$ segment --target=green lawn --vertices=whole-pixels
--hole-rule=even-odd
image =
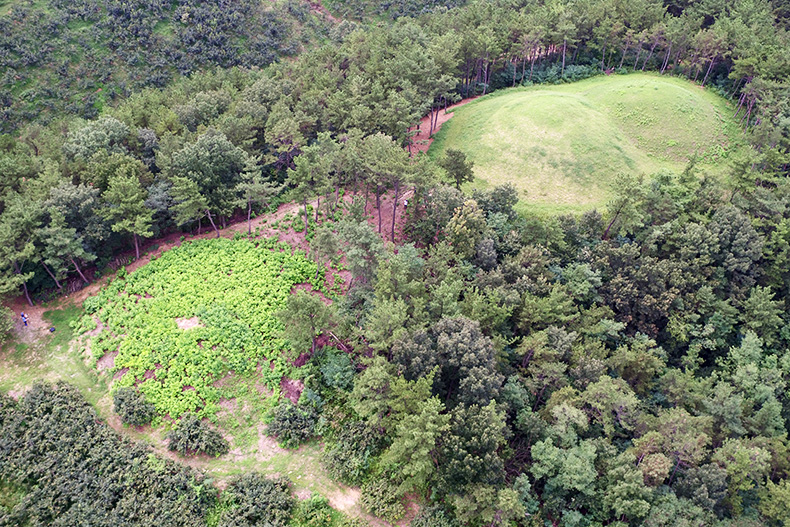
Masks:
[[[738,145],[741,134],[732,116],[733,110],[726,100],[685,80],[651,74],[632,74],[598,77],[570,84],[507,89],[481,98],[455,110],[453,118],[444,124],[428,154],[436,158],[447,148],[462,150],[475,164],[476,181],[470,187],[481,188],[511,182],[522,195],[522,208],[538,212],[559,213],[581,211],[603,206],[611,194],[611,185],[618,173],[641,173],[649,175],[663,169],[678,171],[683,169],[692,155],[698,155],[700,169],[720,177],[726,172],[726,159]]]

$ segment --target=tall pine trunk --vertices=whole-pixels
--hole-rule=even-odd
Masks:
[[[382,231],[382,219],[380,201],[381,189],[379,184],[377,184],[376,191],[376,206],[378,213],[378,231],[380,235]]]
[[[26,298],[30,306],[34,306],[35,305],[30,297],[28,289],[25,280],[25,282],[22,282],[23,290]],[[21,275],[21,268],[16,260],[15,262],[14,260],[14,265],[15,273]]]
[[[248,199],[248,209],[247,213],[248,231],[248,235],[251,235],[251,199]]]
[[[307,201],[307,197],[303,198],[304,217],[305,229],[305,235],[307,235],[308,229],[308,220]]]
[[[45,270],[53,280],[58,288],[58,289],[62,290],[62,286],[57,279],[48,266],[43,262],[42,261],[42,266],[43,266]]]
[[[215,230],[216,236],[218,238],[220,237],[220,233],[216,225],[210,212],[210,210],[206,209],[206,214],[214,230]]]
[[[622,55],[620,63],[617,69],[621,69],[623,65],[626,56],[629,48],[630,46],[630,42],[627,42]]]
[[[140,257],[139,244],[139,239],[137,234],[133,232],[133,236],[135,247],[136,254],[136,258],[138,261]]]
[[[76,270],[85,283],[85,284],[89,284],[89,282],[81,270],[75,259],[72,256],[70,259]]]
[[[399,187],[400,181],[396,179],[394,186],[394,196],[393,213],[391,231],[391,240],[395,243],[395,232],[396,214],[398,205],[399,195]]]
[[[561,78],[564,77],[564,72],[566,60],[566,55],[567,39],[564,39],[563,43],[562,60]]]
[[[702,82],[702,86],[704,86],[715,63],[715,58],[716,57],[712,58],[704,78]]]

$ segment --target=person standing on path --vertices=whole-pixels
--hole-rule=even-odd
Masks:
[[[23,311],[22,313],[21,311],[21,317],[25,327],[29,326],[28,325],[28,318]]]

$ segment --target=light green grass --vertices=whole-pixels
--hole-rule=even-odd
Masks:
[[[462,150],[475,164],[476,181],[469,186],[476,189],[510,182],[519,190],[522,201],[521,208],[538,212],[557,213],[574,212],[603,207],[611,195],[613,182],[618,173],[651,174],[663,169],[681,171],[695,154],[701,169],[721,178],[726,171],[726,159],[740,144],[741,135],[732,117],[732,109],[726,100],[685,80],[651,74],[631,74],[616,76],[601,76],[571,84],[507,89],[479,99],[456,109],[452,118],[444,124],[428,154],[435,158],[448,148]]]

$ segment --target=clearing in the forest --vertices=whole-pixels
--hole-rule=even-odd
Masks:
[[[638,74],[602,76],[570,84],[507,89],[481,98],[455,110],[453,118],[444,124],[430,150],[430,155],[437,157],[449,148],[463,151],[475,164],[476,181],[471,184],[478,188],[511,183],[520,191],[523,206],[531,210],[557,213],[586,210],[605,205],[619,173],[652,175],[661,170],[681,171],[695,155],[698,169],[719,177],[727,171],[727,158],[738,148],[741,135],[730,104],[720,96],[685,80],[653,74]]]

